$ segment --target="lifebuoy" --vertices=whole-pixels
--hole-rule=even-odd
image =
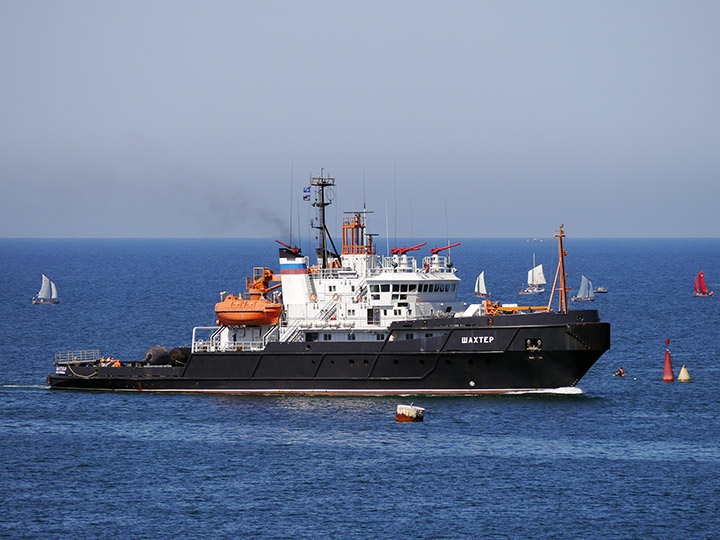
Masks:
[[[337,302],[339,299],[340,298],[338,293],[335,293],[332,298],[333,298],[333,300]]]
[[[311,294],[310,294],[309,298],[311,302],[316,302],[317,300],[317,295],[313,293]]]

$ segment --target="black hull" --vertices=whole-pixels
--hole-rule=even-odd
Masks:
[[[549,314],[504,315],[490,318],[419,320],[392,325],[395,335],[426,331],[436,334],[429,338],[388,340],[376,343],[359,341],[270,343],[264,351],[191,354],[185,366],[123,365],[119,367],[102,367],[91,365],[57,365],[55,373],[48,376],[48,384],[54,389],[82,389],[132,391],[208,392],[244,394],[379,395],[421,394],[426,395],[464,395],[543,390],[574,386],[610,346],[610,328],[608,323],[598,322],[596,311],[586,310],[563,315]]]

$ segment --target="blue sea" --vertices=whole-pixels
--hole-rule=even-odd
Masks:
[[[193,326],[211,325],[220,291],[240,292],[253,266],[277,267],[277,245],[270,239],[125,239],[0,239],[0,537],[16,539],[231,539],[242,538],[381,539],[707,539],[720,537],[720,239],[570,239],[566,239],[568,283],[577,291],[583,273],[610,293],[597,296],[593,306],[612,326],[612,347],[579,383],[581,394],[433,398],[253,397],[210,395],[49,391],[44,384],[56,351],[93,348],[125,360],[140,359],[151,345],[189,345]],[[557,260],[555,240],[467,239],[450,254],[462,280],[459,296],[470,302],[476,275],[483,269],[494,300],[517,303],[534,254],[551,282]],[[29,300],[39,289],[43,272],[57,283],[61,304],[35,307]],[[403,424],[393,421],[396,404],[411,401],[426,408],[425,423]],[[662,382],[666,337],[670,342],[675,376],[685,364],[693,382]],[[693,281],[701,269],[716,297],[693,298]],[[627,371],[625,379],[611,376],[619,365]]]

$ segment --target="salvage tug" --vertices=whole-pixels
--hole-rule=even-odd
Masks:
[[[315,265],[298,248],[279,242],[279,274],[267,268],[256,268],[246,282],[247,293],[240,296],[224,292],[215,307],[216,325],[193,328],[191,347],[170,350],[157,347],[148,350],[143,360],[106,362],[95,350],[57,353],[53,373],[46,378],[52,389],[76,389],[318,395],[465,395],[552,390],[574,386],[610,346],[610,324],[600,321],[597,310],[567,311],[562,226],[558,233],[559,262],[549,303],[545,306],[502,306],[487,300],[472,305],[457,301],[459,277],[449,258],[449,248],[459,245],[432,248],[419,263],[411,254],[426,245],[395,248],[385,257],[378,254],[366,229],[368,211],[351,212],[342,220],[342,251],[338,252],[325,224],[325,211],[335,179],[322,175],[312,177],[306,192],[317,212],[318,245]],[[557,311],[552,310],[554,294],[558,295]]]

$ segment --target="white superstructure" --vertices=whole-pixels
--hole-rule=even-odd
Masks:
[[[319,245],[315,262],[297,249],[284,244],[279,253],[281,293],[275,297],[282,302],[283,311],[278,324],[273,326],[251,327],[224,326],[211,328],[196,328],[193,337],[193,350],[214,350],[263,349],[269,342],[306,341],[374,341],[388,339],[388,328],[393,322],[411,319],[476,315],[482,312],[481,304],[469,305],[456,301],[459,281],[446,250],[459,244],[431,249],[430,254],[419,260],[409,254],[425,245],[395,248],[386,257],[375,253],[371,235],[365,233],[367,211],[352,212],[343,219],[341,252],[337,253],[325,227],[324,208],[330,203],[326,201],[325,190],[334,186],[334,179],[321,176],[312,178],[312,186],[316,189],[314,206],[319,209]]]
[[[284,313],[279,328],[278,340],[351,340],[384,339],[387,328],[392,322],[413,318],[451,316],[456,312],[465,310],[467,304],[456,302],[459,279],[447,256],[439,255],[445,248],[435,248],[420,263],[407,253],[418,248],[395,248],[390,256],[381,256],[375,253],[369,236],[364,235],[365,219],[362,211],[344,219],[342,253],[337,257],[330,257],[335,262],[329,267],[323,267],[320,255],[316,265],[311,265],[309,258],[289,249],[280,249],[280,264]],[[302,334],[319,332],[331,335],[318,336]]]

